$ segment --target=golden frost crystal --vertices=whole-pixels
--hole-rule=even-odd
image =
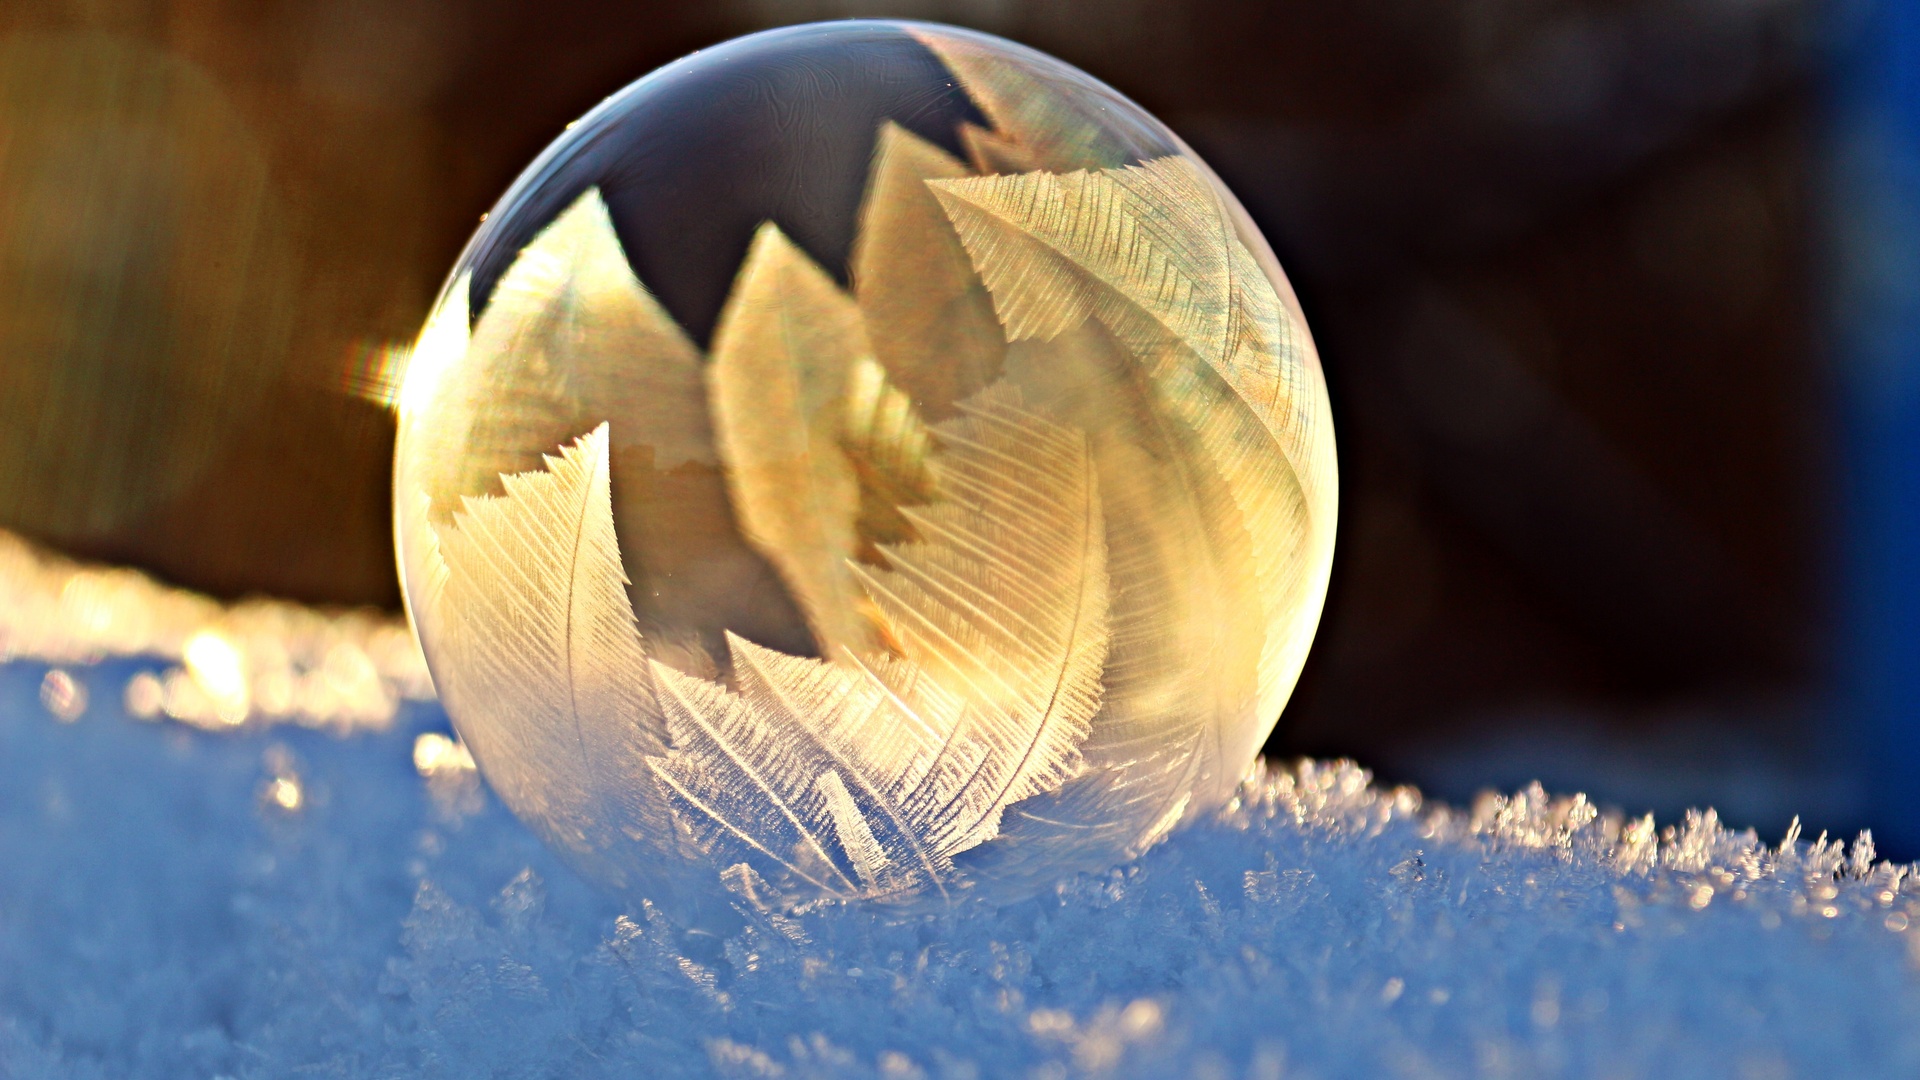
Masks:
[[[515,185],[470,244],[419,341],[401,395],[395,502],[405,594],[443,702],[487,780],[512,809],[590,875],[661,902],[728,893],[782,908],[828,898],[933,904],[973,894],[1004,900],[1130,857],[1227,799],[1277,718],[1303,663],[1325,593],[1336,512],[1334,447],[1318,360],[1282,273],[1234,199],[1172,133],[1109,89],[1059,62],[988,36],[922,24],[842,22],[758,34],[685,59],[627,88],[569,130]]]

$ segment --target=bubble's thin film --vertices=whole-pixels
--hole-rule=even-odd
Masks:
[[[1333,442],[1319,363],[1279,266],[1230,194],[1165,127],[1092,78],[1008,41],[927,24],[848,22],[774,30],[689,57],[633,85],[577,124],[518,181],[470,244],[420,341],[400,392],[395,515],[408,604],[442,698],[482,776],[520,816],[592,876],[655,899],[719,893],[780,907],[833,898],[915,903],[1020,896],[1069,873],[1125,860],[1228,798],[1279,714],[1303,663],[1325,592],[1336,506]]]

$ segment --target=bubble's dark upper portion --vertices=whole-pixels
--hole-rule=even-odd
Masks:
[[[878,129],[888,119],[960,157],[957,130],[963,121],[987,122],[935,56],[896,24],[852,22],[803,26],[744,38],[692,55],[628,87],[556,144],[504,197],[471,249],[472,311],[480,312],[499,277],[533,236],[588,188],[599,186],[636,274],[695,341],[705,347],[755,228],[770,219],[844,284],[859,205]]]

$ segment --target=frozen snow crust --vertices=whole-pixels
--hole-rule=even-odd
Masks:
[[[1422,805],[1413,792],[1376,790],[1354,766],[1312,764],[1251,779],[1238,806],[1110,875],[1073,879],[1039,901],[900,921],[865,908],[828,906],[791,918],[746,909],[721,933],[687,932],[589,890],[466,776],[415,771],[415,736],[445,727],[437,707],[412,705],[392,730],[344,738],[290,727],[219,734],[127,719],[112,701],[134,667],[122,662],[73,671],[97,701],[76,723],[58,723],[37,702],[44,666],[0,666],[0,1077],[1054,1076],[1412,1077],[1920,1075],[1920,892],[1908,868],[1872,862],[1871,845],[1794,840],[1772,848],[1703,814],[1662,832],[1532,790],[1462,810]]]

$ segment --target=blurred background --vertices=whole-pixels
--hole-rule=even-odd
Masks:
[[[650,68],[727,37],[784,23],[863,14],[936,19],[999,33],[1059,55],[1131,95],[1195,145],[1246,203],[1291,273],[1324,358],[1341,443],[1343,509],[1333,591],[1313,656],[1268,752],[1344,756],[1451,800],[1533,779],[1665,819],[1702,803],[1775,839],[1797,812],[1812,830],[1872,827],[1885,855],[1920,858],[1920,2],[1778,0],[871,0],[548,0],[13,0],[0,7],[0,526],[80,558],[130,565],[195,591],[398,609],[388,513],[392,391],[406,346],[470,230],[516,174],[571,119]]]

